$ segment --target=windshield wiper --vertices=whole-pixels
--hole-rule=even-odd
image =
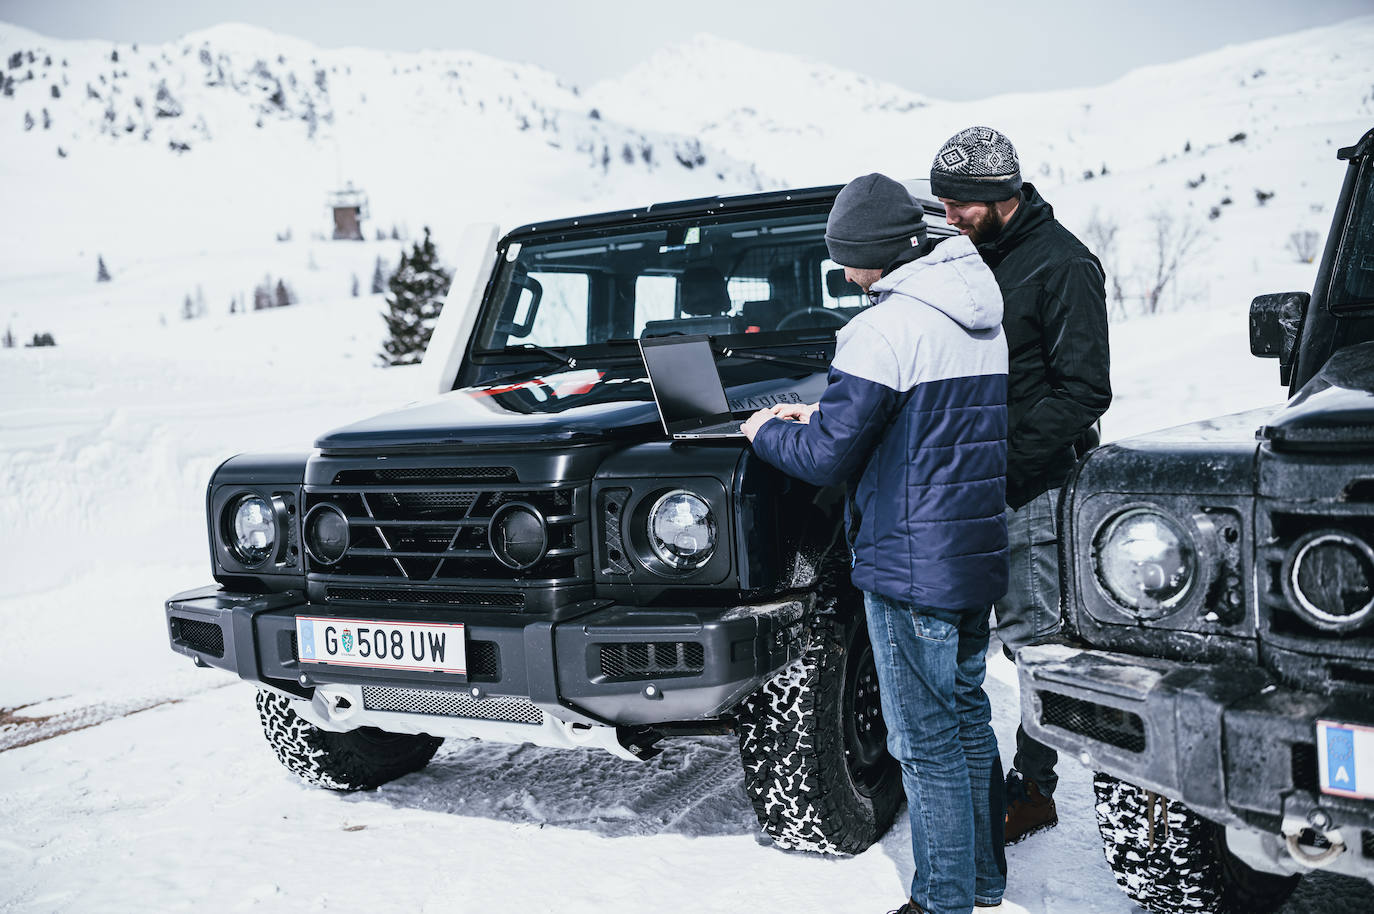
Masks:
[[[537,353],[570,369],[576,368],[577,360],[563,352],[536,344],[527,342],[516,345],[507,345],[501,349],[485,350],[479,350],[473,354],[482,356],[506,354],[513,354],[527,352]]]
[[[723,358],[737,358],[764,361],[812,371],[829,366],[829,360],[821,356],[802,354],[791,356],[783,356],[768,354],[756,351],[716,346],[713,339],[712,344],[712,351]]]

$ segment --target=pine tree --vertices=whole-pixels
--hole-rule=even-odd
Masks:
[[[183,307],[182,319],[189,320],[196,318],[194,302],[189,294],[185,296]]]
[[[0,342],[3,346],[3,348],[14,348],[16,344],[16,340],[14,336],[11,328],[7,326],[6,332]]]
[[[258,285],[254,288],[253,299],[253,310],[257,311],[272,307],[272,289],[270,276],[265,276],[263,282]]]
[[[276,285],[274,299],[274,305],[277,307],[284,307],[292,305],[295,301],[294,297],[287,287],[285,286],[284,281],[279,279]]]
[[[388,331],[381,357],[384,364],[416,364],[422,359],[451,281],[450,274],[439,264],[435,247],[426,226],[423,241],[415,243],[409,253],[403,253],[400,263],[388,282],[390,294],[386,300],[387,310],[383,315]]]
[[[386,289],[386,281],[383,269],[382,257],[378,256],[375,265],[371,285],[371,293],[376,294],[383,293]]]
[[[98,254],[97,282],[110,282],[111,276],[103,260],[103,256]]]
[[[359,280],[356,274],[353,274],[351,281],[351,297],[359,297],[360,291],[360,285]]]

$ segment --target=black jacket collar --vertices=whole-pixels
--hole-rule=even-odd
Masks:
[[[992,240],[978,245],[978,249],[985,259],[994,262],[999,261],[1019,245],[1034,231],[1054,218],[1052,206],[1042,198],[1032,183],[1024,183],[1020,192],[1021,200],[1016,212],[998,235]]]

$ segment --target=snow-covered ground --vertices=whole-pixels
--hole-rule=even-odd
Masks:
[[[911,873],[905,820],[865,855],[841,860],[778,851],[760,840],[729,739],[682,741],[648,764],[554,750],[448,743],[428,769],[371,794],[341,796],[304,787],[278,765],[258,732],[250,688],[216,671],[196,670],[167,648],[161,602],[173,592],[209,581],[203,487],[217,463],[238,451],[306,450],[317,433],[417,396],[416,370],[378,368],[381,298],[367,293],[377,258],[394,265],[400,241],[323,242],[322,195],[344,175],[365,176],[377,227],[434,225],[442,256],[459,223],[478,216],[513,221],[789,182],[836,182],[875,168],[918,174],[942,137],[970,121],[1016,124],[1026,168],[1075,229],[1100,210],[1121,220],[1119,271],[1136,273],[1149,252],[1142,215],[1160,204],[1207,227],[1206,246],[1163,314],[1113,325],[1114,405],[1103,424],[1109,438],[1281,400],[1276,364],[1248,356],[1245,307],[1258,293],[1311,287],[1315,269],[1283,249],[1294,227],[1325,232],[1342,171],[1333,152],[1370,127],[1374,18],[1139,73],[1100,89],[948,105],[834,70],[756,54],[755,65],[789,83],[776,91],[754,70],[724,81],[751,88],[738,107],[700,90],[695,121],[654,68],[725,67],[747,55],[705,38],[585,96],[548,73],[467,54],[398,55],[328,51],[236,26],[139,51],[98,42],[57,42],[0,24],[0,56],[39,47],[11,96],[1,96],[0,332],[53,333],[57,347],[0,351],[0,911],[260,910],[401,911],[884,911],[898,904]],[[1085,770],[1064,761],[1060,829],[1010,849],[1009,912],[1132,912],[1101,857]],[[1316,877],[1286,911],[1374,911],[1374,894],[1362,883]],[[1013,668],[992,651],[989,683],[1000,741],[1010,755],[1018,708]],[[290,308],[229,314],[265,274],[288,280],[301,301]],[[903,136],[912,164],[873,161],[857,136]],[[163,81],[191,122],[146,113]],[[710,165],[687,168],[664,150],[690,151],[698,140]],[[849,104],[864,112],[869,127],[834,122]],[[307,138],[303,111],[335,113]],[[205,298],[204,316],[182,319],[185,297]],[[103,254],[115,279],[95,284],[96,254]],[[19,124],[50,105],[53,127]],[[1147,100],[1152,86],[1168,99],[1169,112]]]

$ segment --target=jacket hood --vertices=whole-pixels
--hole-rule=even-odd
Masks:
[[[903,265],[873,284],[870,291],[884,298],[889,295],[900,295],[917,300],[943,313],[969,330],[988,330],[1000,325],[1003,317],[1003,304],[1001,294],[993,275],[968,237],[960,235],[944,239],[928,254]]]
[[[1023,184],[1021,191],[1021,201],[1016,212],[997,237],[978,246],[978,250],[991,262],[995,263],[1020,244],[1030,234],[1044,224],[1054,220],[1053,208],[1030,182]]]

